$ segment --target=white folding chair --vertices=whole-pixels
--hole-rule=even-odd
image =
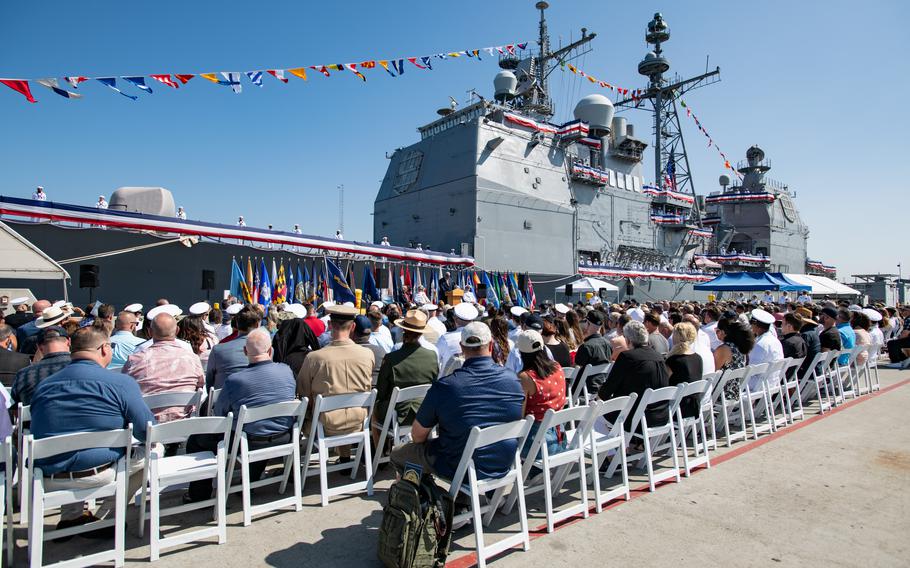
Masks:
[[[571,392],[571,406],[585,405],[592,396],[588,391],[586,383],[589,376],[601,374],[608,374],[613,364],[611,361],[600,365],[586,365],[581,373],[576,373],[574,385]]]
[[[630,500],[630,489],[626,451],[627,441],[624,424],[639,397],[635,392],[627,396],[614,398],[607,401],[597,401],[593,407],[592,426],[584,450],[591,458],[591,474],[594,489],[595,511],[601,513],[604,504],[622,496],[625,500]],[[617,463],[621,471],[621,482],[611,489],[604,491],[601,486],[601,467],[606,458],[610,457],[610,452],[613,452],[611,464]],[[607,420],[608,415],[612,423]],[[612,473],[606,477],[612,477]]]
[[[868,394],[872,391],[871,380],[866,363],[871,355],[872,345],[857,345],[852,349],[848,371],[855,390],[860,395]]]
[[[391,435],[392,448],[407,441],[411,431],[411,425],[402,425],[398,424],[397,404],[424,398],[431,385],[427,384],[408,387],[404,388],[394,387],[391,394],[386,414],[383,421],[374,457],[372,461],[372,471],[374,476],[380,464],[388,462],[390,458],[384,452],[386,440]]]
[[[30,411],[30,406],[24,405],[20,401],[17,408],[16,435],[17,439],[16,446],[18,455],[17,458],[17,469],[18,487],[20,507],[19,508],[19,521],[23,526],[27,526],[29,521],[28,511],[29,507],[30,483],[24,481],[27,477],[28,454],[29,450],[28,446],[25,442],[26,438],[30,432],[30,424],[31,420]]]
[[[458,526],[469,520],[473,520],[478,568],[485,568],[487,559],[520,543],[526,552],[530,547],[530,540],[523,484],[521,480],[521,466],[520,451],[533,423],[533,417],[528,417],[523,420],[482,428],[476,427],[472,428],[460,460],[450,484],[449,492],[454,501],[460,491],[470,498],[471,511],[456,516],[453,520],[453,526]],[[486,522],[489,523],[495,511],[490,505],[481,506],[480,497],[490,491],[495,491],[493,499],[497,502],[509,486],[516,492],[519,511],[520,531],[490,545],[484,543],[484,520],[481,515],[486,512]],[[517,444],[513,461],[505,475],[497,478],[478,479],[476,468],[473,458],[475,450],[508,440],[515,440]]]
[[[222,389],[209,388],[208,395],[205,400],[206,410],[206,414],[210,416],[214,414],[215,405]]]
[[[832,350],[825,353],[826,358],[822,366],[827,387],[832,399],[832,406],[836,406],[844,403],[846,399],[844,393],[840,373],[840,368],[838,362],[841,352]]]
[[[768,402],[765,384],[765,380],[769,371],[770,363],[749,366],[740,396],[742,405],[743,421],[747,419],[752,430],[752,436],[754,440],[764,433],[773,433],[773,427],[770,415],[770,406]]]
[[[716,384],[713,395],[714,406],[715,412],[720,415],[727,447],[731,447],[733,442],[740,439],[747,440],[747,434],[743,411],[741,396],[734,400],[726,398],[725,393],[726,385],[731,382],[736,385],[737,390],[741,390],[739,385],[744,379],[749,370],[748,366],[737,369],[730,369],[723,371]],[[731,425],[738,426],[735,431],[731,431]]]
[[[790,424],[795,423],[796,418],[804,419],[805,415],[800,388],[800,383],[799,370],[805,360],[805,357],[797,359],[789,358],[788,363],[781,372],[783,401],[785,415]]]
[[[706,418],[706,431],[708,435],[708,443],[711,450],[717,450],[716,423],[714,409],[714,391],[719,379],[724,371],[715,371],[715,372],[704,374],[702,380],[708,381],[709,387],[700,403],[700,411]]]
[[[556,411],[551,409],[546,412],[522,464],[521,475],[525,497],[543,490],[547,520],[547,531],[553,533],[556,523],[579,514],[584,518],[588,518],[588,500],[584,446],[587,444],[597,405],[593,406],[582,406]],[[552,499],[560,492],[564,480],[571,472],[573,466],[577,466],[577,473],[574,477],[579,478],[580,502],[555,512]],[[546,441],[547,430],[558,428],[566,440],[565,450],[553,454],[549,452]],[[509,514],[518,498],[518,493],[513,491],[509,495],[506,505],[503,510],[503,514]],[[577,428],[570,430],[565,427],[578,422]],[[532,469],[539,472],[534,477],[529,479]],[[495,510],[499,503],[493,502],[491,508]],[[556,470],[555,476],[551,470]]]
[[[811,402],[812,392],[814,391],[819,403],[819,413],[823,414],[833,406],[832,399],[826,375],[826,363],[829,359],[829,353],[821,352],[815,355],[804,372],[800,382],[801,406],[804,407]]]
[[[220,544],[226,543],[226,487],[225,483],[226,457],[234,415],[229,413],[227,417],[195,417],[153,425],[148,423],[146,441],[146,461],[140,495],[140,516],[139,535],[144,536],[146,518],[150,520],[150,561],[158,560],[162,549],[215,536]],[[162,509],[160,505],[160,498],[165,489],[194,481],[214,478],[216,482],[216,498]],[[160,517],[182,514],[188,511],[214,506],[217,525],[162,538],[160,532]],[[155,444],[184,443],[191,435],[220,435],[223,440],[218,443],[216,451],[204,451],[166,457],[159,456],[151,450]],[[146,493],[149,493],[150,513],[146,513]],[[179,406],[168,403],[163,406]]]
[[[789,364],[791,359],[787,358],[770,363],[768,369],[762,380],[762,385],[765,391],[766,402],[768,414],[768,418],[774,431],[787,426],[788,422],[782,389],[782,382],[784,378],[784,370]]]
[[[305,399],[275,403],[258,407],[241,406],[234,430],[230,458],[228,463],[226,487],[229,493],[242,492],[243,508],[243,525],[250,526],[253,516],[287,507],[294,507],[295,511],[302,511],[302,484],[300,476],[300,433],[309,400]],[[292,421],[289,442],[254,450],[250,450],[248,436],[243,427],[261,420],[288,418]],[[293,475],[294,495],[253,506],[251,502],[251,490],[271,484],[280,483],[279,493],[284,495],[290,474]],[[255,481],[250,480],[249,467],[251,463],[270,460],[280,457],[284,462],[284,474],[280,476],[268,477]],[[239,459],[241,474],[241,487],[231,486],[235,465]]]
[[[151,411],[174,407],[190,408],[187,418],[198,417],[202,400],[202,390],[198,389],[194,391],[172,392],[167,392],[154,394],[144,395],[143,400]]]
[[[834,366],[836,375],[836,379],[839,386],[842,397],[845,402],[847,396],[857,398],[859,394],[859,388],[853,372],[854,370],[856,352],[851,349],[844,349],[839,352],[839,356],[834,359]],[[846,362],[841,362],[841,358],[846,358]]]
[[[650,491],[655,492],[657,483],[666,480],[673,480],[680,482],[679,464],[677,451],[678,443],[675,432],[674,418],[681,400],[684,384],[672,387],[665,387],[658,389],[646,389],[642,396],[637,412],[641,412],[641,438],[644,446],[644,450],[639,461],[644,461],[648,474]],[[661,403],[667,403],[667,417],[665,424],[649,427],[647,419],[647,407]],[[668,471],[656,473],[654,459],[657,453],[665,450],[670,452],[673,467]]]
[[[0,473],[0,517],[5,525],[0,532],[0,561],[1,563],[5,543],[6,566],[13,566],[14,554],[14,515],[12,493],[13,479],[16,473],[12,455],[13,442],[11,436],[7,436],[0,444],[0,453],[4,469]]]
[[[325,397],[317,394],[311,425],[310,433],[306,441],[306,469],[304,480],[309,476],[318,474],[320,479],[321,506],[327,506],[331,496],[351,493],[364,490],[371,496],[373,492],[374,469],[372,463],[370,422],[377,391],[374,389],[368,392],[349,393]],[[366,410],[366,416],[363,421],[361,429],[351,433],[327,436],[321,419],[323,414],[337,410],[362,408]],[[361,458],[364,462],[366,481],[355,482],[335,487],[328,487],[328,472],[350,469],[350,480],[356,479]],[[335,447],[356,445],[356,455],[350,462],[328,465],[329,450]],[[312,464],[312,451],[315,444],[317,452],[317,460],[314,471]]]
[[[882,389],[879,378],[878,367],[878,363],[881,356],[881,345],[874,344],[868,351],[868,356],[866,362],[867,373],[869,373],[869,378],[870,390],[874,392]]]
[[[33,435],[28,435],[26,442],[30,447],[26,482],[32,482],[29,531],[28,537],[31,568],[43,567],[43,541],[90,531],[111,526],[115,527],[114,548],[53,564],[58,567],[90,566],[105,562],[113,561],[116,567],[124,566],[125,540],[125,518],[126,512],[128,467],[132,438],[132,425],[127,428],[103,432],[76,433],[34,440]],[[115,480],[110,484],[78,489],[45,491],[45,476],[40,468],[34,462],[63,454],[93,448],[109,448],[123,451],[124,456],[115,463]],[[70,503],[81,503],[85,501],[106,497],[115,497],[114,519],[106,519],[64,529],[44,531],[44,518],[46,509],[55,509]]]
[[[679,437],[680,447],[682,453],[685,476],[690,477],[691,471],[697,467],[704,466],[710,469],[709,447],[705,423],[705,418],[703,410],[706,397],[710,397],[711,389],[711,384],[708,380],[702,379],[691,383],[681,383],[680,402],[677,406],[675,417]],[[695,417],[684,417],[681,404],[685,397],[696,397],[699,402],[699,410]],[[692,435],[692,446],[695,455],[690,458],[686,440],[690,430]],[[700,452],[699,445],[703,446]]]

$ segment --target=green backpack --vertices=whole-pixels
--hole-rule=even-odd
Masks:
[[[402,478],[394,483],[389,490],[387,504],[383,510],[383,518],[379,534],[378,557],[387,568],[443,568],[451,541],[454,504],[448,493],[437,486],[430,475],[423,475],[418,484],[416,472],[408,470]]]

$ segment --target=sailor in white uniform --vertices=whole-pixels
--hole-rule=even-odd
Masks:
[[[750,314],[752,328],[756,338],[755,345],[749,354],[749,365],[757,365],[765,363],[771,363],[783,360],[784,356],[781,343],[770,331],[774,324],[775,319],[772,314],[762,309],[753,309]],[[749,387],[753,392],[760,387],[759,377],[751,377]]]
[[[95,205],[97,209],[101,209],[105,210],[108,209],[108,203],[103,195],[98,196],[98,200]]]
[[[32,200],[47,201],[47,196],[44,190],[43,186],[38,186],[32,196]]]
[[[176,214],[176,217],[181,220],[186,220],[187,217],[184,209],[181,205],[181,207],[178,207],[178,210]]]
[[[443,371],[446,367],[450,359],[461,353],[460,338],[461,340],[461,329],[479,317],[479,312],[475,306],[466,302],[462,302],[455,306],[454,311],[456,330],[448,332],[441,336],[436,345],[439,356],[439,361],[440,377],[443,377]]]

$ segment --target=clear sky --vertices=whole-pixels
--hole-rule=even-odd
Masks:
[[[432,72],[410,67],[402,77],[392,78],[379,68],[368,72],[365,85],[348,73],[282,84],[268,75],[261,90],[245,81],[241,96],[197,77],[177,91],[153,82],[151,96],[120,85],[140,97],[135,103],[97,83],[80,86],[81,101],[66,100],[33,83],[36,105],[0,85],[0,194],[26,196],[40,183],[54,200],[88,205],[120,186],[161,186],[170,189],[192,218],[231,223],[242,213],[250,226],[303,227],[304,233],[331,235],[338,224],[337,185],[345,185],[345,237],[366,241],[372,237],[372,203],[387,166],[386,153],[417,140],[416,127],[430,121],[451,96],[463,102],[470,88],[490,97],[496,63],[463,59],[440,62]],[[629,88],[645,85],[635,69],[646,50],[642,32],[655,11],[661,11],[673,30],[665,51],[675,71],[687,76],[704,71],[707,56],[721,68],[722,82],[689,94],[687,100],[730,160],[741,160],[748,145],[761,144],[774,167],[769,174],[797,192],[797,204],[810,229],[809,255],[838,266],[840,277],[858,272],[894,272],[899,261],[910,271],[906,232],[908,132],[910,120],[900,96],[910,91],[906,29],[910,2],[890,1],[644,2],[552,0],[548,20],[554,46],[578,37],[581,26],[597,33],[593,51],[574,63],[597,77]],[[242,71],[420,55],[537,39],[537,14],[531,0],[435,2],[311,2],[165,1],[136,3],[95,0],[91,2],[3,2],[0,6],[0,76],[25,78]],[[714,191],[723,163],[690,121],[684,124],[697,192]],[[577,98],[600,89],[559,73],[553,82],[560,120],[567,119]],[[634,120],[641,134],[650,130],[643,115]]]

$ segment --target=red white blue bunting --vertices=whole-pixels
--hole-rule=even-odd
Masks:
[[[653,270],[638,270],[621,268],[602,265],[582,265],[577,268],[580,275],[591,276],[613,279],[634,278],[642,278],[691,282],[705,282],[711,280],[717,276],[701,272],[676,272]]]
[[[705,202],[709,204],[714,203],[718,204],[731,203],[754,202],[764,202],[769,203],[774,202],[777,197],[775,194],[764,192],[756,193],[731,193],[707,196]]]

